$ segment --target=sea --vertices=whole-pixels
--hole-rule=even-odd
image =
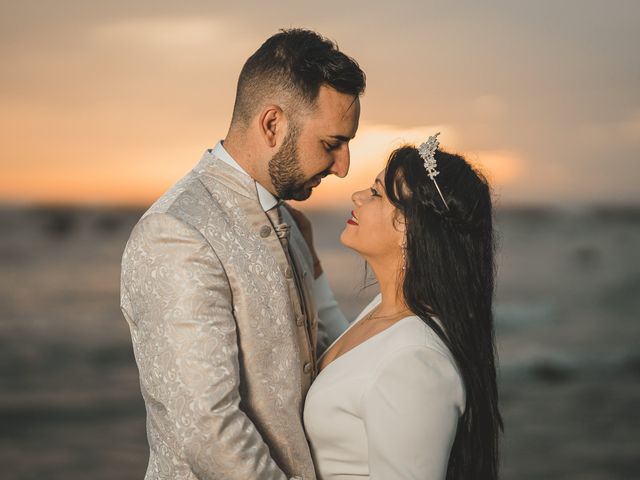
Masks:
[[[640,265],[640,207],[593,207],[574,209],[538,207],[505,207],[496,209],[497,253],[497,286],[494,307],[499,368],[500,404],[505,426],[501,442],[501,479],[627,480],[640,478]],[[120,258],[129,233],[144,210],[131,208],[3,205],[0,211],[0,478],[7,480],[143,479],[148,459],[144,409],[128,328],[119,308]],[[306,212],[314,224],[316,247],[335,294],[347,318],[354,318],[378,291],[361,258],[338,241],[350,208]]]

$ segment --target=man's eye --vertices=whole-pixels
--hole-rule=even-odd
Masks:
[[[381,196],[377,191],[375,188],[371,187],[370,188],[370,189],[372,196],[376,196],[380,197]]]
[[[340,147],[340,143],[333,144],[327,143],[325,143],[325,147],[327,151],[332,151],[337,149]]]

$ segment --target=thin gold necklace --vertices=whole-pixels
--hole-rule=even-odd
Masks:
[[[364,324],[365,323],[375,318],[380,319],[385,319],[392,318],[402,313],[409,311],[409,310],[410,309],[406,308],[402,310],[401,310],[390,315],[381,316],[377,316],[373,315],[375,311],[375,309],[368,313],[367,315],[360,323]]]

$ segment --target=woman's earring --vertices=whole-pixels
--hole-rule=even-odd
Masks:
[[[406,239],[405,237],[401,246],[402,254],[402,271],[405,271],[406,269]]]

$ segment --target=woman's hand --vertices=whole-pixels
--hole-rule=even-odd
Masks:
[[[312,255],[314,264],[314,278],[318,278],[322,273],[322,267],[314,247],[313,242],[312,224],[306,216],[300,211],[292,207],[289,203],[285,202],[284,205],[292,216],[298,226]]]

